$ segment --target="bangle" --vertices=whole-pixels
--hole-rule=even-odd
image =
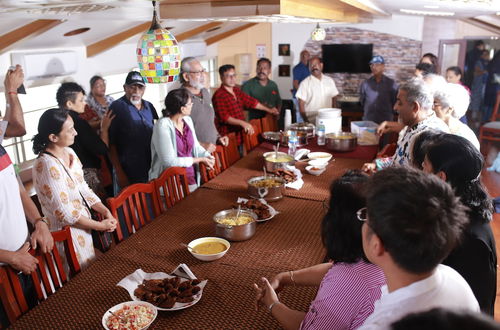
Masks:
[[[293,273],[294,272],[290,270],[289,272],[290,278],[294,286],[296,285],[296,283],[294,279]]]
[[[44,215],[43,217],[36,219],[36,220],[35,224],[40,221],[44,222],[48,227],[49,224],[47,219]]]
[[[8,94],[11,95],[17,95],[18,94],[17,91],[9,91]]]
[[[275,305],[280,304],[280,302],[278,301],[276,301],[274,302],[268,306],[268,309],[271,314],[272,312],[272,310]]]

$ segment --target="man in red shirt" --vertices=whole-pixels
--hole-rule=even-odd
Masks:
[[[220,67],[219,72],[222,83],[221,87],[213,94],[212,101],[215,112],[215,123],[220,135],[224,136],[231,132],[235,132],[237,136],[239,144],[243,143],[241,133],[243,131],[247,134],[253,134],[254,132],[252,125],[245,121],[243,108],[257,109],[269,112],[277,112],[277,108],[269,108],[260,103],[258,100],[242,92],[240,88],[236,87],[236,77],[235,66],[228,64]]]

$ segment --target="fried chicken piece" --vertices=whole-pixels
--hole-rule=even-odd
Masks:
[[[183,297],[177,298],[177,302],[182,303],[188,303],[194,301],[194,299],[191,295],[190,297]]]
[[[172,308],[174,306],[177,299],[178,298],[169,296],[157,307],[164,308]]]

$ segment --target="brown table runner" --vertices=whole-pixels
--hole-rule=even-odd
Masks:
[[[300,162],[296,163],[296,167],[301,170],[303,174],[304,186],[299,190],[287,188],[285,194],[286,196],[319,201],[323,201],[328,199],[330,195],[330,184],[337,178],[344,174],[347,169],[360,169],[367,160],[360,159],[336,158],[335,161],[330,161],[325,172],[318,176],[311,175],[304,170],[308,163]],[[203,187],[211,189],[234,191],[239,192],[243,196],[247,196],[247,182],[250,178],[263,175],[264,159],[262,155],[269,150],[263,146],[259,146],[232,166],[213,179],[203,185]]]
[[[265,309],[255,313],[252,284],[262,276],[271,277],[281,271],[306,267],[321,262],[324,256],[320,235],[320,223],[324,213],[321,203],[316,201],[286,198],[272,204],[280,213],[268,222],[257,224],[256,235],[246,242],[234,242],[224,258],[211,262],[203,262],[194,258],[180,243],[187,243],[194,239],[205,236],[213,236],[215,231],[212,219],[213,214],[232,205],[241,194],[233,192],[200,188],[180,203],[99,258],[55,294],[29,312],[14,324],[13,329],[96,329],[101,327],[101,318],[107,309],[121,302],[130,300],[128,293],[116,285],[122,278],[140,268],[147,272],[170,272],[180,263],[186,263],[196,275],[209,280],[199,303],[185,310],[174,312],[160,312],[150,329],[229,329],[242,328],[249,329],[278,328],[278,324]],[[306,311],[315,294],[315,289],[310,288],[292,287],[283,292],[282,301],[292,308]]]

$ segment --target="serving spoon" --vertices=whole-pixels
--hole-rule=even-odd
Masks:
[[[183,243],[180,243],[181,246],[186,247],[189,251],[194,252],[194,249],[187,244]]]
[[[114,313],[111,311],[108,312],[111,313],[111,314],[119,319],[121,323],[122,323],[126,324],[128,320],[125,319],[125,317]]]

